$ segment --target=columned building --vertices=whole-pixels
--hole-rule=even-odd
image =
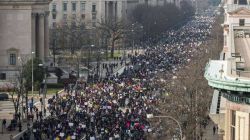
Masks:
[[[220,56],[220,60],[210,60],[206,67],[205,72],[205,76],[208,81],[209,86],[213,87],[215,89],[210,110],[210,115],[213,121],[218,124],[219,130],[220,140],[250,140],[250,56],[250,0],[224,0],[224,22],[222,26],[224,30],[223,34],[224,36],[224,44],[223,49]]]
[[[65,22],[70,22],[76,20],[83,22],[89,27],[95,27],[99,21],[100,23],[101,21],[102,20],[106,20],[112,18],[120,19],[126,15],[126,8],[125,10],[126,5],[126,1],[122,0],[105,0],[101,1],[97,0],[67,0],[63,1],[59,0],[53,0],[50,4],[50,10],[49,23],[50,27],[54,27],[58,24],[62,24]]]
[[[45,62],[45,58],[49,55],[49,37],[48,26],[49,20],[48,22],[49,10],[49,1],[45,0],[17,0],[13,1],[5,0],[0,0],[0,61],[0,80],[14,80],[19,66],[23,63],[31,58],[33,52],[35,52],[33,56],[38,57]]]
[[[94,27],[102,20],[107,20],[111,18],[114,19],[125,19],[129,16],[131,12],[138,4],[142,4],[146,3],[150,5],[162,5],[166,3],[171,3],[175,4],[179,7],[182,0],[62,0],[53,0],[50,4],[49,9],[50,7],[49,24],[51,28],[52,28],[56,26],[58,24],[62,24],[67,21],[67,22],[70,21],[79,20],[87,25],[87,27]]]

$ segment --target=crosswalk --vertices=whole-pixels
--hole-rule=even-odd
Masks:
[[[0,119],[9,118],[13,117],[14,111],[14,107],[13,102],[9,101],[0,101]]]
[[[4,119],[8,118],[6,119],[10,119],[12,118],[15,111],[13,102],[11,101],[0,101],[0,119]],[[34,105],[38,108],[39,112],[41,108],[41,103],[39,102],[39,98],[37,99],[35,97],[34,103],[35,101]],[[47,101],[47,99],[45,99],[45,103],[48,104]],[[25,105],[25,102],[24,103]]]

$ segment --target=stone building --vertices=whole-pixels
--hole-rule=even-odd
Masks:
[[[249,49],[250,41],[250,0],[223,0],[223,7],[225,11],[224,16],[224,22],[222,25],[223,29],[224,41],[223,49],[221,53],[220,60],[210,60],[206,67],[205,76],[208,81],[209,86],[213,87],[215,89],[210,110],[210,115],[213,121],[217,124],[219,129],[218,132],[220,137],[219,140],[250,140],[250,73],[250,47]]]
[[[18,67],[23,63],[25,63],[21,61],[26,61],[31,58],[33,52],[35,52],[34,56],[38,57],[42,60],[45,61],[46,56],[48,56],[49,48],[48,22],[49,10],[49,1],[45,0],[17,0],[13,1],[5,0],[0,0],[0,61],[0,80],[12,80],[15,78]]]
[[[49,10],[50,8],[49,23],[50,27],[54,27],[58,24],[62,24],[63,22],[68,21],[75,20],[75,19],[84,21],[87,26],[90,27],[94,27],[98,24],[96,23],[102,20],[103,20],[111,18],[115,18],[119,19],[124,18],[126,19],[129,15],[129,13],[137,6],[135,5],[146,3],[150,5],[162,5],[165,3],[173,3],[180,7],[180,5],[181,0],[63,0],[65,1],[58,0],[54,0],[50,3]]]
[[[87,26],[91,27],[95,27],[98,21],[99,21],[100,23],[101,19],[114,18],[119,18],[124,17],[126,13],[125,8],[125,6],[126,2],[122,0],[110,1],[102,0],[104,1],[96,0],[67,0],[63,1],[59,0],[53,0],[50,4],[50,11],[51,11],[49,16],[50,22],[50,26],[53,27],[57,25],[58,24],[62,24],[63,22],[75,20],[80,20],[84,21]]]

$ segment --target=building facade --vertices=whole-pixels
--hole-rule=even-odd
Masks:
[[[222,26],[224,30],[223,34],[224,36],[224,44],[222,52],[219,60],[210,60],[206,67],[205,76],[208,81],[209,86],[213,87],[215,89],[210,110],[210,116],[215,123],[218,124],[220,140],[250,140],[250,123],[250,72],[250,47],[249,49],[250,43],[250,0],[224,0],[223,2],[225,11],[224,16],[224,22]]]
[[[48,27],[49,5],[49,1],[43,0],[17,0],[13,1],[5,0],[0,0],[0,61],[0,80],[15,80],[17,70],[20,65],[32,57],[32,52],[35,52],[34,55],[44,61],[46,56],[48,56],[49,48]]]
[[[100,21],[109,18],[119,18],[124,17],[126,13],[125,8],[125,6],[126,2],[122,0],[110,1],[102,0],[104,1],[94,0],[67,0],[63,1],[59,0],[53,0],[50,4],[49,9],[50,7],[50,13],[49,17],[50,21],[50,27],[54,27],[58,24],[62,24],[64,22],[70,21],[79,20],[83,21],[87,26],[91,27],[95,27],[97,23],[98,22],[102,22]]]
[[[122,19],[126,19],[129,15],[132,10],[139,4],[148,3],[146,4],[153,5],[162,5],[166,3],[173,3],[177,5],[177,6],[181,6],[180,5],[181,0],[62,0],[54,0],[50,3],[49,7],[50,11],[49,20],[49,24],[52,28],[59,24],[61,24],[67,21],[81,20],[82,21],[89,27],[95,27],[99,21],[100,23],[102,19],[103,20],[106,20],[111,18]]]

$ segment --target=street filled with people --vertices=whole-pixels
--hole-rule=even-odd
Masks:
[[[206,50],[201,45],[207,40],[210,35],[215,18],[216,17],[204,14],[196,16],[181,27],[176,30],[172,29],[164,33],[158,43],[154,44],[147,41],[141,44],[145,47],[143,53],[129,54],[129,56],[123,73],[106,74],[106,77],[91,83],[83,82],[76,82],[73,86],[69,84],[65,84],[64,95],[57,94],[48,100],[48,106],[46,110],[46,118],[41,112],[41,117],[34,121],[31,131],[35,140],[46,140],[50,139],[61,140],[81,139],[92,140],[142,140],[147,139],[148,134],[154,131],[150,123],[147,118],[148,113],[156,115],[160,112],[157,107],[161,99],[161,96],[164,92],[158,84],[158,79],[156,78],[159,73],[174,73],[183,67],[195,57],[199,52]],[[122,58],[117,65],[122,65],[126,58]],[[108,67],[110,66],[103,66],[103,69]]]

